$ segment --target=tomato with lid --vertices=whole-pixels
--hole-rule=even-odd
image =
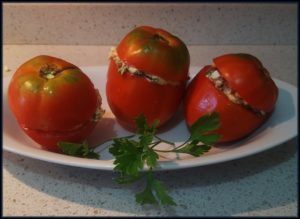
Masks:
[[[213,59],[213,64],[205,66],[195,77],[191,82],[188,87],[184,102],[185,116],[186,121],[189,127],[200,117],[207,113],[216,112],[220,113],[220,127],[216,132],[221,135],[220,142],[228,142],[240,139],[248,135],[264,123],[271,114],[275,107],[278,96],[278,89],[268,72],[257,58],[248,54],[226,54]]]
[[[162,29],[146,26],[142,26],[136,28],[127,34],[121,41],[117,47],[112,49],[110,55],[110,60],[107,78],[106,91],[108,103],[112,111],[121,125],[127,129],[134,130],[135,126],[134,120],[138,115],[142,113],[146,116],[148,125],[152,124],[155,119],[159,120],[161,125],[168,121],[177,110],[184,94],[185,89],[188,77],[190,58],[188,50],[185,44],[177,37]]]

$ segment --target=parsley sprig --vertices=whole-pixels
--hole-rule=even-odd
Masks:
[[[99,159],[100,157],[101,156],[97,153],[92,150],[94,149],[89,148],[87,141],[85,141],[81,144],[77,143],[63,142],[58,142],[58,146],[62,151],[64,153],[71,156],[87,158],[92,159]]]
[[[114,180],[120,184],[124,184],[133,183],[143,179],[146,181],[144,190],[135,195],[136,202],[142,204],[156,204],[160,203],[163,205],[176,205],[175,201],[168,195],[167,190],[163,183],[155,178],[155,175],[153,171],[156,167],[159,159],[159,153],[165,152],[184,153],[197,157],[202,155],[210,150],[212,145],[216,143],[220,137],[219,135],[210,133],[219,127],[219,114],[214,112],[203,116],[196,121],[190,128],[190,135],[188,139],[181,144],[176,146],[175,143],[163,139],[156,135],[157,128],[159,121],[155,120],[151,126],[148,126],[145,115],[141,113],[135,120],[137,134],[129,136],[116,138],[112,139],[112,144],[108,151],[114,156],[115,159],[113,163],[115,165],[114,170],[118,173],[118,177]],[[62,142],[58,144],[64,153],[74,156],[99,159],[92,150],[88,148],[87,143],[82,144],[77,144]],[[162,150],[155,147],[162,143],[163,143],[173,146],[170,150]]]

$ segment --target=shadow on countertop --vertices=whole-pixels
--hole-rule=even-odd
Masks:
[[[5,151],[3,155],[3,164],[5,169],[16,178],[28,186],[52,196],[82,205],[110,210],[138,215],[159,216],[217,216],[236,215],[254,211],[267,210],[297,202],[297,153],[298,141],[297,137],[288,142],[258,154],[235,160],[217,164],[186,169],[156,172],[158,179],[164,182],[170,193],[178,205],[174,207],[140,206],[135,203],[134,194],[143,189],[143,183],[139,182],[132,185],[119,185],[112,179],[117,176],[109,171],[105,171],[73,167],[50,163],[21,156]]]

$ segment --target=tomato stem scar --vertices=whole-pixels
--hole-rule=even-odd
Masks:
[[[56,76],[55,75],[59,73],[60,71],[56,65],[52,64],[46,64],[42,66],[40,70],[40,75],[44,78],[50,80],[48,79],[52,79]]]

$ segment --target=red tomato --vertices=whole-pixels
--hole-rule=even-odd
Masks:
[[[141,26],[129,32],[112,53],[108,71],[106,90],[108,103],[112,111],[122,126],[130,130],[135,129],[134,119],[142,113],[146,116],[148,125],[151,125],[154,120],[158,118],[161,126],[170,119],[177,109],[183,97],[188,76],[189,64],[189,53],[187,47],[180,39],[161,29],[157,29],[147,26]]]
[[[8,100],[10,108],[17,120],[22,130],[34,140],[48,150],[58,152],[57,141],[67,141],[77,143],[82,142],[91,132],[97,123],[101,110],[101,99],[100,95],[89,78],[76,66],[61,59],[44,55],[41,55],[34,58],[21,65],[15,73],[9,85],[8,92]]]
[[[260,61],[255,57],[251,55],[247,54],[233,54],[229,55],[225,55],[217,57],[213,60],[217,68],[228,83],[229,87],[238,92],[240,96],[252,106],[258,109],[268,112],[272,111],[276,102],[278,94],[278,89],[273,81],[270,77],[269,72],[265,69]]]
[[[208,113],[214,112],[218,112],[220,116],[220,128],[215,131],[222,137],[219,142],[228,142],[240,139],[248,135],[265,122],[272,112],[276,103],[278,95],[278,88],[268,73],[259,60],[251,55],[245,54],[226,54],[218,57],[214,59],[214,65],[205,66],[196,76],[191,82],[188,87],[184,102],[185,114],[186,121],[189,127],[200,117]],[[208,76],[216,69],[220,77],[216,76],[212,81]],[[216,78],[223,80],[222,85],[217,86]],[[228,88],[231,95],[226,95],[226,90],[228,94]],[[234,100],[230,99],[233,94]]]

